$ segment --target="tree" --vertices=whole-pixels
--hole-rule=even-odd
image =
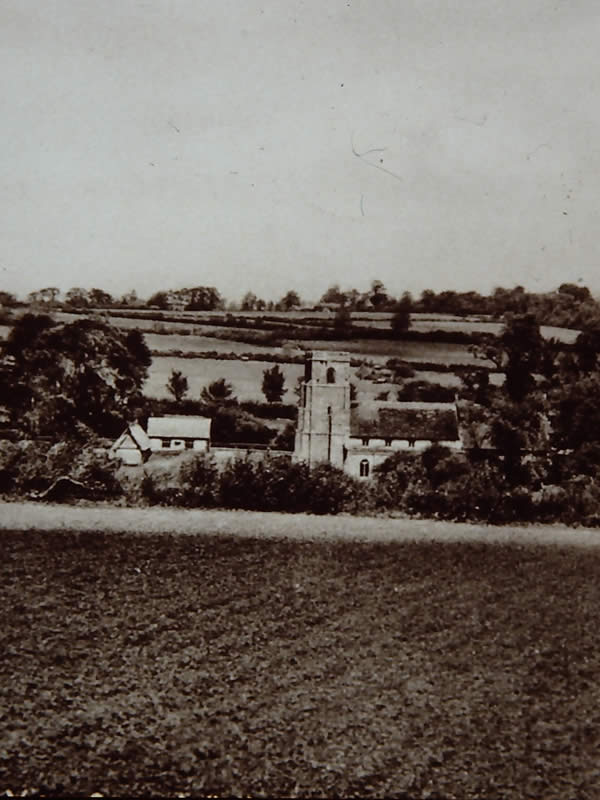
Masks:
[[[204,402],[210,405],[216,405],[228,403],[233,403],[238,402],[233,395],[233,386],[223,378],[212,382],[203,388],[201,393],[201,397]]]
[[[413,302],[410,293],[406,292],[402,296],[400,300],[396,303],[390,325],[394,338],[399,338],[410,328],[411,322],[411,317],[410,313],[412,308]]]
[[[518,315],[507,314],[505,324],[499,337],[483,334],[479,343],[468,348],[476,357],[490,361],[501,371],[505,373],[505,389],[511,401],[520,402],[536,387],[534,374],[549,366],[543,363],[545,348],[537,320],[532,313]]]
[[[160,291],[155,293],[148,299],[147,304],[149,306],[155,306],[162,310],[167,310],[169,307],[167,293],[163,291]]]
[[[292,309],[301,305],[301,301],[300,297],[296,291],[290,290],[283,297],[279,302],[278,306],[281,310],[288,311],[292,310]]]
[[[173,396],[177,402],[180,402],[187,393],[189,389],[188,380],[186,376],[180,371],[172,369],[169,380],[167,383],[167,389]]]
[[[540,368],[543,349],[543,342],[537,321],[532,314],[509,316],[500,337],[500,343],[506,355],[506,390],[510,398],[514,401],[521,401],[535,386],[534,372]]]
[[[336,334],[342,338],[346,338],[350,336],[352,331],[352,322],[350,310],[343,303],[336,312],[334,320],[334,330]]]
[[[462,382],[461,393],[464,398],[472,401],[479,405],[487,406],[490,402],[490,383],[489,370],[482,368],[474,368],[462,374]]]
[[[121,305],[128,306],[136,306],[138,302],[137,294],[135,289],[132,289],[130,292],[123,294],[120,301]]]
[[[580,374],[574,374],[570,376],[563,374],[559,383],[551,394],[551,402],[553,409],[553,433],[554,443],[556,447],[568,449],[578,449],[587,444],[600,442],[600,407],[597,400],[600,395],[600,374],[595,372]]]
[[[33,306],[38,305],[42,300],[41,295],[39,291],[33,291],[27,294],[27,303]]]
[[[589,373],[596,368],[597,364],[598,353],[600,353],[600,326],[595,327],[591,327],[581,332],[578,336],[575,343],[575,351],[577,355],[578,365],[581,371]]]
[[[269,403],[281,401],[284,394],[285,377],[278,364],[276,364],[270,369],[265,369],[263,373],[262,390],[266,398]]]
[[[327,304],[333,303],[334,304],[344,304],[346,301],[346,293],[341,290],[339,284],[332,284],[322,296],[319,302]]]
[[[382,281],[376,279],[372,281],[370,299],[373,308],[377,310],[381,309],[388,301],[388,294]]]
[[[52,306],[54,306],[60,294],[60,289],[56,287],[46,287],[48,288],[41,289],[39,293],[40,300],[45,304]]]
[[[241,303],[241,311],[251,311],[255,310],[258,302],[257,298],[255,294],[251,292],[247,292],[243,297]]]
[[[113,304],[113,298],[109,293],[97,288],[92,288],[88,293],[89,302],[92,306],[99,307],[106,307]]]
[[[433,312],[437,310],[436,303],[436,293],[432,290],[426,289],[422,291],[419,303],[420,307],[423,312]]]
[[[79,308],[87,307],[88,303],[88,299],[86,290],[80,287],[73,287],[66,292],[65,299],[65,303],[72,307]]]
[[[11,293],[4,291],[0,291],[0,307],[11,308],[17,306],[17,301],[15,295]]]
[[[200,286],[187,290],[183,290],[183,292],[189,292],[190,296],[190,301],[186,307],[186,310],[197,311],[209,311],[223,309],[225,304],[223,299],[218,291],[215,287]]]
[[[558,291],[559,294],[570,296],[575,302],[582,302],[591,299],[591,294],[588,288],[584,286],[579,286],[572,283],[564,283],[559,286]]]
[[[56,324],[49,316],[26,314],[15,324],[6,342],[5,353],[13,357],[15,364],[3,386],[3,402],[10,410],[13,424],[25,433],[34,436],[49,436],[55,439],[90,430],[104,436],[117,435],[137,404],[141,403],[141,390],[152,357],[139,331],[123,332],[103,321],[82,319],[66,324]]]

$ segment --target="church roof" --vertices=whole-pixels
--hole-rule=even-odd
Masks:
[[[374,401],[368,404],[362,404],[353,410],[351,421],[351,436],[368,438],[431,440],[432,441],[457,441],[459,437],[456,410],[453,403],[432,403],[381,401]]]

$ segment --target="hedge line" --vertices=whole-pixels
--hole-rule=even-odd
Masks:
[[[524,460],[518,473],[507,474],[501,459],[454,452],[436,445],[420,454],[397,452],[375,470],[371,480],[361,481],[326,463],[309,470],[305,463],[292,463],[289,458],[269,457],[258,461],[243,456],[220,467],[210,455],[196,454],[182,460],[176,473],[158,473],[144,467],[130,479],[124,478],[117,462],[101,450],[81,447],[81,443],[67,442],[52,445],[44,442],[4,443],[0,447],[0,492],[17,497],[43,497],[50,500],[67,500],[75,496],[125,503],[190,507],[210,507],[336,514],[342,512],[355,514],[396,513],[449,520],[497,523],[526,522],[558,522],[600,527],[600,447],[590,445],[569,456],[554,454]]]

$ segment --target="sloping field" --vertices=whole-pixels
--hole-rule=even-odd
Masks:
[[[232,360],[179,358],[170,356],[154,356],[149,371],[148,379],[144,385],[144,393],[151,397],[170,397],[166,385],[173,369],[181,371],[188,379],[189,397],[198,399],[202,389],[213,381],[223,378],[232,384],[235,396],[241,401],[248,400],[264,400],[262,389],[263,372],[272,366],[267,362]],[[303,365],[281,364],[280,368],[285,376],[283,403],[296,403],[297,399],[294,390],[298,376],[304,372]]]
[[[151,350],[164,352],[174,350],[180,350],[184,352],[191,352],[244,353],[251,352],[268,354],[282,354],[282,348],[256,344],[250,344],[238,341],[226,339],[221,339],[207,335],[191,335],[146,333],[144,337],[148,346]]]
[[[433,342],[398,341],[369,339],[352,339],[354,340],[333,341],[313,340],[302,342],[303,346],[307,349],[339,350],[366,356],[375,361],[383,362],[392,357],[410,361],[417,361],[444,364],[477,364],[491,366],[491,362],[487,362],[476,359],[469,351],[469,345]]]
[[[195,536],[43,530],[0,534],[0,573],[3,589],[0,674],[0,790],[38,790],[53,795],[204,796],[479,798],[597,798],[600,733],[600,634],[598,622],[600,550],[475,542],[301,540],[214,535],[210,515]],[[319,533],[324,520],[304,519],[306,533]],[[248,514],[250,530],[259,523]]]

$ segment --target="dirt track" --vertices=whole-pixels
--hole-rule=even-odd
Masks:
[[[146,532],[174,532],[184,534],[230,534],[243,536],[282,537],[310,539],[345,538],[383,541],[424,539],[446,541],[487,541],[500,542],[566,544],[581,546],[600,546],[600,530],[576,529],[559,526],[502,527],[422,520],[333,516],[297,515],[259,512],[169,509],[159,508],[125,508],[105,506],[69,506],[27,502],[23,503],[0,503],[0,530],[50,529]]]

